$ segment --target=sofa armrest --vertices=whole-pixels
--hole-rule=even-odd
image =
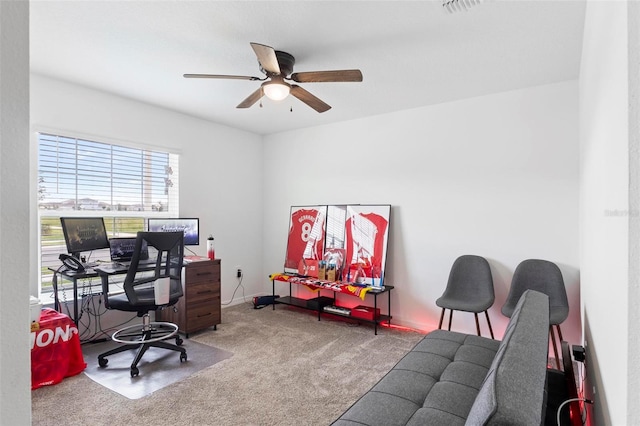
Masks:
[[[544,394],[548,356],[549,306],[548,296],[539,292],[528,290],[521,297],[512,316],[502,341],[483,384],[469,413],[466,425],[541,425],[544,420]]]

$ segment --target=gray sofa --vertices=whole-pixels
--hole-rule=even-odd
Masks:
[[[349,408],[333,425],[339,426],[372,425],[541,425],[545,419],[545,391],[548,349],[549,309],[548,297],[542,293],[530,290],[523,294],[509,322],[502,341],[438,329],[428,334],[408,353],[371,389]]]

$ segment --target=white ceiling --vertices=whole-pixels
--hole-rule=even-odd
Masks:
[[[31,0],[30,49],[32,72],[57,78],[260,134],[267,134],[380,114],[493,93],[578,78],[585,10],[585,0],[567,1],[522,0],[500,1],[487,0],[465,12],[450,14],[443,10],[441,0],[425,1],[89,1]],[[263,98],[263,108],[257,104],[246,110],[235,106],[260,86],[260,81],[184,79],[183,73],[231,74],[261,76],[250,42],[258,42],[292,54],[296,59],[294,72],[360,68],[364,77],[363,83],[305,83],[300,85],[332,106],[331,110],[321,114],[292,97],[278,103]]]

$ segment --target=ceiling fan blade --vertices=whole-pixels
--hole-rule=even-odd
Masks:
[[[363,78],[361,71],[357,69],[350,70],[319,71],[294,73],[290,76],[293,81],[304,83],[311,82],[361,82]]]
[[[280,74],[281,72],[277,57],[275,51],[272,47],[252,42],[251,45],[255,53],[262,68],[266,71],[270,73],[276,74]]]
[[[290,94],[297,98],[318,112],[321,113],[331,109],[331,106],[327,104],[306,90],[301,87],[297,85],[291,85]]]
[[[220,79],[224,79],[247,80],[253,80],[251,81],[260,80],[264,80],[257,77],[249,76],[227,75],[205,74],[183,74],[183,78],[201,78]]]
[[[263,95],[263,92],[262,87],[260,87],[239,104],[236,108],[249,108],[259,100],[260,100]]]

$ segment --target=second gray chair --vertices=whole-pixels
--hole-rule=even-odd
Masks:
[[[558,266],[554,263],[549,261],[536,259],[529,259],[523,261],[516,267],[507,299],[502,308],[502,313],[510,318],[519,299],[526,290],[531,289],[547,294],[549,298],[549,320],[550,326],[549,331],[558,368],[560,369],[560,361],[553,326],[557,329],[559,342],[563,341],[560,325],[568,316],[569,312],[568,300],[562,274]]]
[[[489,264],[485,258],[474,255],[463,255],[456,259],[452,267],[444,294],[436,300],[436,305],[442,308],[439,325],[441,329],[446,308],[450,310],[448,330],[451,329],[452,314],[454,310],[474,313],[478,337],[481,335],[478,317],[478,313],[483,312],[485,313],[492,340],[494,337],[488,313],[488,309],[493,305],[495,299],[493,280]]]

